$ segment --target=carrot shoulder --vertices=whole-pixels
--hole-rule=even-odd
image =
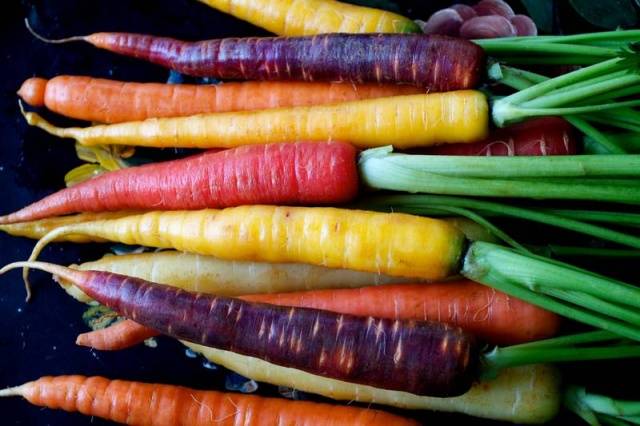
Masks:
[[[117,380],[110,380],[103,377],[65,376],[52,377],[48,376],[13,388],[0,390],[0,397],[13,396],[22,396],[34,405],[80,413],[130,425],[160,426],[169,425],[200,426],[209,425],[232,426],[240,424],[254,426],[268,426],[276,424],[291,425],[333,425],[338,424],[382,426],[391,425],[418,425],[415,421],[373,409],[332,405],[320,403],[260,397],[261,396],[198,390],[172,385],[154,384]]]
[[[17,94],[31,106],[45,106],[50,110],[72,118],[104,123],[112,123],[143,120],[151,118],[187,116],[204,113],[227,112],[336,103],[364,99],[421,93],[421,89],[412,86],[318,82],[242,82],[207,85],[145,83],[125,82],[81,76],[62,75],[47,81],[40,78],[30,78],[24,82]]]

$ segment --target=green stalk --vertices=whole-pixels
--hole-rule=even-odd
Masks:
[[[640,305],[640,288],[556,261],[537,256],[520,254],[510,249],[493,244],[481,242],[474,242],[470,246],[464,260],[462,275],[469,278],[568,318],[606,330],[634,340],[640,340],[640,327],[617,319],[607,313],[599,310],[600,306],[591,304],[588,300],[582,301],[580,305],[574,305],[539,292],[539,288],[569,290],[586,293],[614,303]]]
[[[634,325],[640,327],[640,314],[627,308],[614,303],[608,302],[602,299],[583,292],[543,287],[540,292],[576,305],[583,305],[588,304],[601,312],[605,312],[609,315],[620,320]]]
[[[570,230],[631,247],[640,248],[640,238],[628,233],[623,233],[580,221],[573,218],[582,214],[584,218],[597,219],[604,221],[616,223],[626,217],[630,221],[640,221],[640,215],[631,216],[623,214],[618,215],[614,212],[575,212],[571,210],[543,211],[528,209],[490,201],[438,195],[392,195],[368,199],[362,206],[367,207],[382,207],[394,209],[399,208],[411,208],[413,213],[422,214],[428,214],[430,209],[440,206],[452,206],[479,211],[484,215],[488,213],[504,216],[509,216],[541,223],[552,226]]]
[[[540,199],[565,199],[640,204],[640,185],[631,186],[623,182],[603,182],[598,184],[567,180],[565,184],[553,181],[522,179],[526,177],[554,176],[559,177],[581,177],[588,176],[629,177],[638,175],[640,156],[624,156],[486,157],[429,156],[398,154],[390,154],[391,148],[384,147],[364,151],[359,162],[360,172],[363,182],[371,188],[401,191],[456,195],[503,197],[518,197]],[[615,161],[603,163],[608,157]]]
[[[484,48],[486,53],[491,56],[513,55],[514,56],[534,56],[538,53],[546,56],[560,56],[570,59],[565,59],[565,63],[569,64],[573,63],[570,58],[585,56],[590,57],[592,56],[601,58],[600,60],[612,58],[619,56],[619,49],[607,47],[587,46],[575,44],[563,43],[524,43],[520,42],[514,43],[506,38],[499,38],[489,42],[482,40],[473,41]]]
[[[619,424],[626,425],[630,422],[637,424],[640,414],[640,402],[636,401],[620,400],[609,397],[603,395],[588,393],[585,388],[576,386],[569,386],[565,392],[564,403],[567,408],[580,416],[591,424],[598,424],[597,420],[600,419],[606,424],[619,425]],[[597,416],[595,423],[592,423],[593,418]]]
[[[542,248],[549,255],[546,257],[594,257],[605,258],[609,257],[614,258],[636,258],[640,257],[640,250],[619,249],[599,248],[572,246],[566,246],[550,244]]]
[[[611,154],[616,154],[621,155],[627,152],[612,141],[611,141],[609,137],[598,130],[581,117],[570,116],[565,118],[567,121],[583,133],[603,149]]]
[[[534,348],[538,349],[542,348],[574,346],[589,343],[601,343],[621,340],[620,336],[604,330],[599,330],[563,336],[555,337],[546,339],[509,346],[509,348],[516,348],[521,349]]]
[[[613,31],[607,31],[577,34],[571,35],[552,35],[536,36],[514,37],[490,39],[480,39],[473,41],[483,47],[488,46],[489,49],[494,44],[502,44],[506,42],[519,44],[524,43],[528,44],[533,43],[552,43],[575,44],[583,44],[596,46],[601,45],[615,45],[619,47],[623,47],[629,43],[640,41],[640,30],[617,30]]]
[[[627,101],[592,105],[582,107],[552,108],[533,108],[526,106],[521,108],[519,107],[510,108],[512,119],[520,122],[520,116],[523,119],[534,117],[555,116],[575,115],[589,113],[595,113],[604,111],[615,110],[626,107],[636,106],[640,106],[640,100],[631,100]]]

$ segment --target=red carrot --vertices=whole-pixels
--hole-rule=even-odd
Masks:
[[[390,320],[339,314],[316,309],[283,307],[200,293],[195,293],[126,276],[96,271],[81,271],[39,262],[18,262],[2,268],[1,273],[16,267],[31,267],[48,271],[78,286],[90,297],[129,318],[169,336],[262,359],[272,363],[340,380],[413,393],[418,395],[443,396],[460,395],[469,389],[475,377],[480,348],[475,339],[458,328],[434,322]]]
[[[188,75],[213,77],[226,79],[330,81],[393,83],[411,84],[433,91],[445,91],[474,88],[479,81],[484,63],[484,50],[470,41],[442,36],[418,34],[327,34],[305,37],[232,38],[190,42],[163,37],[129,33],[99,33],[60,40],[47,40],[34,33],[35,36],[47,42],[85,41],[95,46],[120,54],[146,60]]]
[[[44,106],[53,111],[66,116],[83,120],[110,123],[144,120],[150,118],[187,116],[203,113],[243,111],[285,107],[319,105],[382,97],[415,94],[420,93],[420,89],[412,86],[323,82],[241,82],[212,85],[146,83],[125,82],[80,76],[63,76],[47,80],[40,78],[28,78],[17,93],[24,101],[33,106]]]
[[[321,309],[346,314],[394,319],[443,322],[460,327],[489,343],[507,345],[537,340],[553,336],[559,328],[560,319],[557,315],[488,287],[466,280],[456,282],[411,284],[393,284],[352,289],[333,289],[239,296],[244,300],[287,306]],[[141,343],[144,339],[157,335],[155,331],[126,319],[110,327],[78,335],[76,344],[102,350],[118,350]]]
[[[293,401],[280,398],[266,398],[255,395],[248,395],[191,389],[179,386],[112,380],[101,377],[67,376],[45,377],[16,387],[0,390],[0,397],[21,396],[36,405],[94,416],[125,424],[143,426],[238,426],[265,426],[282,425],[290,426],[345,425],[368,426],[416,426],[417,422],[399,416],[368,408],[340,406],[308,401]]]
[[[209,152],[182,159],[113,171],[55,193],[16,212],[0,218],[0,224],[29,221],[41,218],[78,212],[92,212],[122,210],[194,210],[206,208],[217,208],[249,204],[324,204],[345,202],[354,197],[358,189],[358,179],[354,148],[347,143],[330,142],[326,143],[301,143],[246,146],[219,152]]]
[[[556,155],[572,155],[577,153],[577,139],[575,129],[566,121],[557,117],[546,117],[538,119],[534,119],[496,130],[484,141],[467,144],[450,144],[431,147],[419,150],[419,153],[439,155],[505,156],[533,156]]]

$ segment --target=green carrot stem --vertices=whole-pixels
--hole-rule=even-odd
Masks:
[[[600,413],[594,413],[600,423],[600,424],[610,426],[629,426],[629,422],[625,416],[621,418]],[[600,425],[595,425],[598,426]]]
[[[640,288],[629,284],[560,262],[536,255],[523,256],[510,249],[490,243],[477,242],[472,244],[481,255],[484,262],[491,267],[493,273],[500,273],[511,277],[511,280],[529,288],[534,291],[538,291],[542,288],[560,290],[577,291],[598,297],[604,300],[627,306],[640,307]],[[497,265],[497,260],[508,261],[508,264]]]
[[[612,303],[595,296],[582,292],[576,291],[541,287],[540,292],[565,301],[578,305],[585,306],[589,306],[593,309],[605,312],[609,315],[620,320],[640,327],[640,313],[634,311],[615,303]]]
[[[591,257],[614,258],[636,258],[640,257],[640,250],[619,249],[586,247],[574,246],[567,246],[551,244],[543,247],[543,249],[549,255],[546,257]]]
[[[521,349],[536,348],[565,347],[579,345],[587,343],[601,343],[621,340],[621,337],[608,331],[602,330],[595,330],[597,331],[592,331],[556,337],[530,342],[509,346],[509,348],[516,348]]]
[[[610,133],[605,134],[607,139],[618,148],[627,152],[634,153],[640,152],[640,134],[630,132],[618,133],[620,134]],[[608,149],[604,149],[599,142],[590,137],[584,138],[584,152],[588,154],[599,154],[597,155],[608,154],[606,155],[613,153]]]
[[[593,65],[602,62],[603,58],[602,56],[590,56],[586,55],[568,56],[535,56],[499,55],[494,55],[502,62],[513,65],[558,65],[562,66],[566,65],[587,66]]]
[[[640,100],[628,100],[630,101],[625,101],[600,104],[578,107],[556,108],[533,108],[528,106],[520,107],[515,107],[511,109],[511,119],[515,121],[520,121],[523,119],[534,117],[549,116],[563,116],[599,112],[609,110],[615,110],[620,108],[636,106],[640,106]]]
[[[451,206],[480,211],[483,215],[488,213],[519,218],[574,231],[602,239],[640,249],[640,238],[628,233],[623,233],[580,221],[573,217],[582,214],[584,218],[616,223],[621,220],[626,220],[633,223],[640,222],[640,215],[620,214],[613,212],[578,212],[574,214],[574,210],[558,210],[559,214],[555,214],[556,211],[543,211],[528,209],[490,201],[438,195],[392,195],[368,199],[363,206],[383,206],[394,209],[399,208],[411,208],[413,213],[422,214],[428,214],[428,209],[435,208],[439,206]]]
[[[605,82],[611,79],[620,77],[625,76],[629,74],[627,70],[618,71],[601,75],[572,84],[556,90],[552,93],[553,95],[565,93],[571,90],[587,87],[592,84],[600,83]],[[549,80],[545,76],[544,81]]]
[[[612,77],[606,80],[587,84],[582,84],[577,87],[568,87],[564,90],[559,90],[547,95],[539,97],[519,104],[523,108],[551,108],[575,102],[580,102],[599,95],[606,94],[611,94],[612,92],[622,88],[626,88],[640,84],[640,75],[631,74],[628,74],[617,77]],[[628,106],[636,106],[635,104],[627,105],[620,102],[620,108]],[[583,109],[587,107],[581,107],[584,111],[578,113],[591,112]],[[580,108],[575,109],[580,111]]]
[[[522,42],[514,43],[506,39],[496,39],[489,42],[482,40],[476,40],[475,43],[480,45],[488,55],[493,56],[511,55],[516,56],[535,56],[535,54],[542,54],[546,57],[547,56],[580,57],[578,56],[598,57],[607,59],[617,57],[620,53],[619,49],[607,47],[588,46],[564,43],[520,43]],[[569,61],[564,63],[573,63]]]
[[[567,121],[587,136],[601,148],[611,154],[616,154],[621,155],[627,152],[608,138],[608,136],[601,132],[581,117],[571,116],[565,118]]]
[[[452,206],[441,205],[433,207],[437,210],[465,217],[480,225],[493,235],[518,251],[525,253],[531,253],[529,249],[519,243],[503,231],[497,227],[480,215],[470,210],[464,208]]]
[[[584,403],[593,410],[599,413],[614,416],[640,416],[640,401],[630,401],[613,399],[613,398],[602,395],[589,393],[585,392],[581,398]]]
[[[587,67],[553,78],[547,80],[502,99],[505,103],[518,104],[544,95],[560,88],[601,75],[611,73],[620,70],[623,59],[615,58]]]
[[[583,361],[632,358],[640,357],[640,344],[628,344],[626,345],[621,345],[601,347],[561,348],[550,348],[513,350],[509,347],[503,348],[496,348],[489,353],[485,354],[483,358],[484,363],[483,367],[489,371],[497,371],[507,368],[538,363],[549,363]]]
[[[575,44],[600,45],[614,45],[622,47],[631,42],[640,41],[640,30],[635,30],[623,30],[607,31],[577,34],[571,35],[550,35],[500,38],[494,39],[484,39],[474,40],[474,42],[482,46],[490,46],[495,43],[502,44],[506,42],[513,43],[523,43],[527,44],[534,43],[552,43]]]
[[[537,256],[520,254],[510,249],[489,243],[481,242],[473,242],[468,249],[461,272],[466,277],[563,316],[635,340],[640,340],[640,328],[614,318],[604,312],[596,311],[589,306],[573,305],[536,291],[541,287],[575,290],[598,296],[608,293],[604,299],[625,304],[625,300],[640,301],[640,289],[628,284],[592,273],[563,263]]]
[[[575,220],[596,222],[630,226],[640,226],[640,214],[633,213],[591,210],[581,210],[549,208],[544,208],[539,211],[547,212],[552,214],[575,219]]]

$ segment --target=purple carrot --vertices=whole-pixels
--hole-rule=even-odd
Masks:
[[[484,63],[484,50],[470,41],[438,35],[412,34],[328,34],[305,37],[270,37],[232,38],[190,42],[170,38],[130,33],[95,33],[90,35],[58,40],[48,40],[38,36],[41,40],[57,42],[83,41],[113,52],[146,60],[189,75],[214,77],[224,79],[271,80],[338,81],[412,84],[437,92],[474,88],[479,81]]]
[[[336,379],[422,395],[445,397],[459,395],[467,391],[476,375],[479,347],[475,339],[459,328],[436,322],[404,321],[340,314],[316,309],[287,307],[244,301],[239,299],[189,292],[173,287],[152,283],[139,279],[105,272],[72,270],[61,266],[38,262],[17,262],[0,269],[0,274],[17,267],[30,267],[47,271],[76,285],[90,297],[111,308],[126,317],[169,336],[262,359],[272,363]]]

